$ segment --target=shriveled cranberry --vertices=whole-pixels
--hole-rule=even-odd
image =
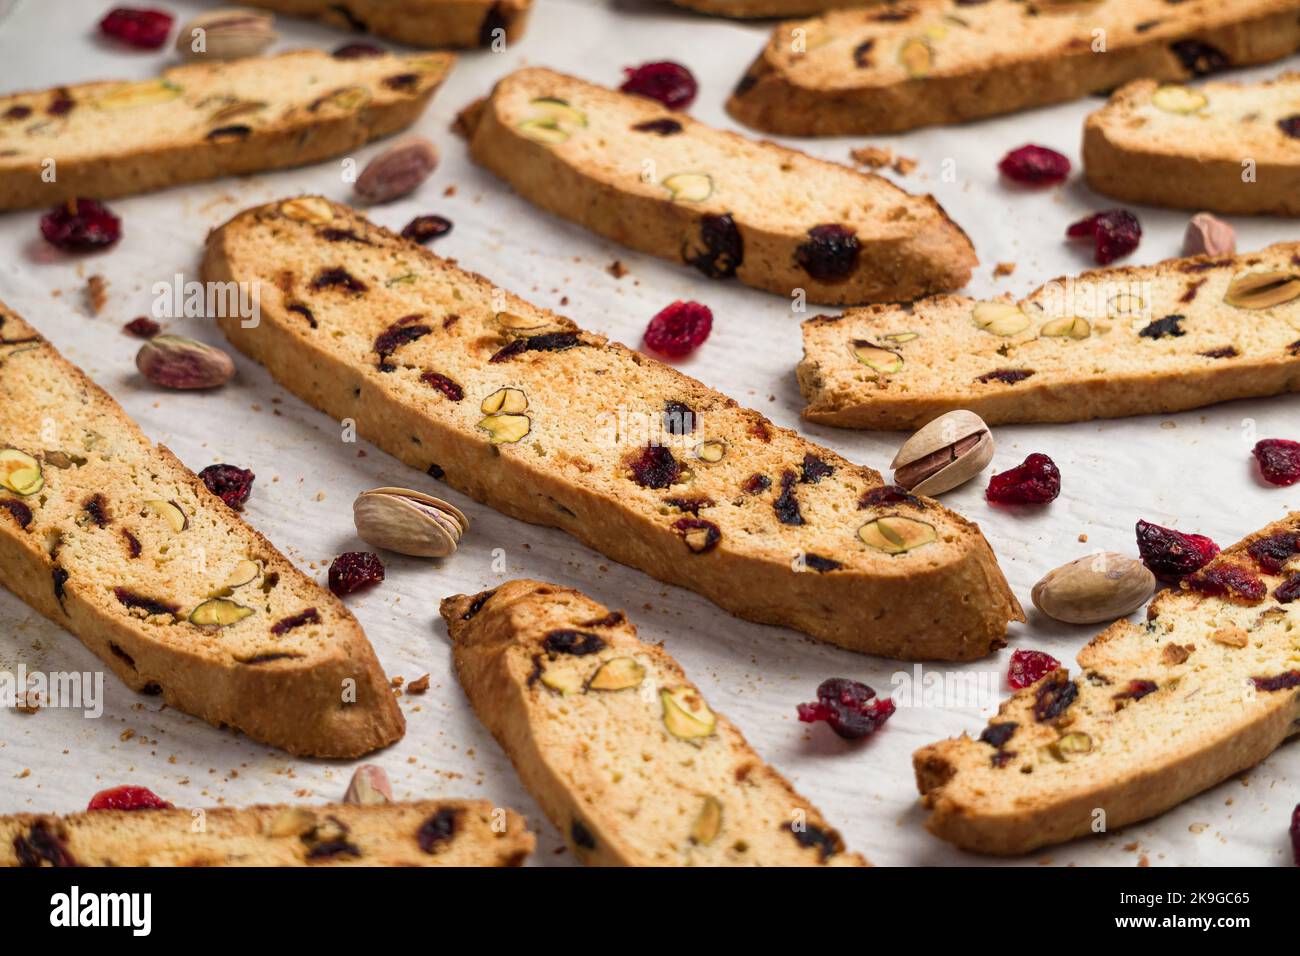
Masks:
[[[172,808],[173,804],[159,797],[150,790],[139,786],[124,785],[100,791],[92,797],[87,807],[87,811],[112,810],[120,810],[129,811]]]
[[[1293,859],[1296,865],[1300,867],[1300,804],[1298,804],[1293,811],[1290,828],[1290,834],[1293,852]]]
[[[1071,164],[1068,158],[1062,154],[1046,147],[1030,144],[1008,152],[999,163],[998,167],[1002,174],[1015,182],[1031,185],[1059,184],[1069,176]]]
[[[649,120],[633,125],[632,130],[640,132],[648,132],[663,137],[675,135],[682,131],[682,126],[680,122],[669,118],[661,118],[653,120]]]
[[[802,462],[801,467],[800,483],[813,484],[819,483],[822,478],[832,475],[836,468],[812,453],[806,453]]]
[[[1219,597],[1241,604],[1254,604],[1263,600],[1267,594],[1267,587],[1263,580],[1244,568],[1230,563],[1219,563],[1199,570],[1185,578],[1183,584],[1189,589],[1208,596]]]
[[[402,237],[424,244],[448,234],[453,229],[453,224],[450,220],[438,215],[429,214],[415,217],[403,228],[401,233]]]
[[[145,316],[140,316],[124,324],[123,329],[130,334],[145,339],[153,338],[162,330],[159,323]]]
[[[379,557],[372,552],[347,552],[340,555],[331,562],[328,573],[328,584],[331,591],[338,596],[345,596],[363,588],[375,585],[383,581],[385,576],[385,568]]]
[[[1052,720],[1064,713],[1077,700],[1078,688],[1076,684],[1063,675],[1046,678],[1037,691],[1033,708],[1033,713],[1038,723]]]
[[[979,736],[979,741],[1000,749],[1009,741],[1018,728],[1019,724],[1015,722],[990,723]]]
[[[458,383],[444,374],[432,371],[427,371],[421,374],[421,381],[437,389],[453,402],[460,402],[464,397],[464,390]]]
[[[210,491],[217,495],[230,507],[239,511],[249,498],[255,477],[252,471],[228,464],[214,464],[205,468],[199,473],[199,477]]]
[[[455,835],[459,824],[460,810],[445,808],[438,811],[424,821],[417,832],[417,842],[423,852],[432,854],[449,844]]]
[[[1300,442],[1283,439],[1268,439],[1257,442],[1252,452],[1257,461],[1262,477],[1271,484],[1282,486],[1288,486],[1300,481]]]
[[[643,487],[659,489],[670,487],[680,477],[681,467],[668,448],[662,445],[647,445],[636,458],[629,463],[634,480]]]
[[[1247,549],[1248,554],[1269,574],[1280,574],[1291,558],[1300,554],[1300,533],[1286,532],[1255,540]]]
[[[1300,114],[1293,114],[1277,121],[1277,125],[1282,132],[1289,137],[1296,138],[1300,138]]]
[[[998,382],[1006,384],[1016,384],[1025,380],[1035,374],[1034,370],[1022,369],[997,369],[981,375],[976,378],[977,382],[988,384],[994,382]]]
[[[676,301],[659,312],[651,319],[644,334],[644,345],[651,350],[673,358],[681,358],[687,356],[706,341],[711,333],[713,318],[711,311],[708,307],[694,301]]]
[[[1269,692],[1281,690],[1289,690],[1300,686],[1300,670],[1293,670],[1269,677],[1252,677],[1251,681],[1258,690]]]
[[[1057,465],[1047,456],[1036,452],[1028,456],[1021,465],[993,476],[986,492],[986,498],[991,502],[1002,504],[1044,504],[1060,496],[1061,478]]]
[[[733,277],[744,260],[744,240],[730,212],[701,217],[699,245],[689,245],[684,242],[681,254],[684,262],[694,266],[707,277],[717,279]]]
[[[760,473],[756,473],[748,477],[741,487],[743,493],[751,495],[756,495],[762,493],[771,487],[772,481],[768,476]]]
[[[1111,696],[1116,700],[1126,700],[1138,701],[1159,689],[1158,685],[1153,681],[1145,679],[1135,679],[1130,681],[1125,690]]]
[[[173,24],[173,16],[162,10],[119,7],[112,10],[98,22],[101,32],[108,36],[139,49],[159,49],[165,44]]]
[[[672,110],[683,110],[692,103],[698,93],[698,84],[690,70],[680,64],[670,61],[649,62],[635,68],[624,68],[626,79],[619,89],[623,92],[644,96],[655,100]]]
[[[884,485],[869,489],[863,493],[858,502],[859,509],[863,509],[902,504],[910,505],[919,509],[925,509],[925,504],[920,499],[899,486],[895,485]]]
[[[1296,574],[1278,586],[1274,593],[1275,599],[1282,604],[1288,604],[1300,599],[1300,574]]]
[[[805,523],[795,489],[797,478],[794,472],[787,470],[781,475],[781,492],[774,501],[773,507],[778,519],[783,525],[800,526]]]
[[[1136,524],[1136,536],[1139,553],[1145,565],[1159,579],[1168,583],[1177,583],[1184,577],[1206,565],[1220,550],[1216,543],[1206,536],[1195,534],[1187,534],[1140,520]]]
[[[701,554],[707,553],[715,549],[721,538],[721,530],[714,522],[694,517],[680,518],[672,524],[672,529],[682,537],[691,553]]]
[[[338,47],[330,54],[333,58],[345,60],[377,57],[386,54],[383,49],[373,44],[361,42],[352,42]]]
[[[816,690],[817,702],[797,705],[799,721],[809,723],[825,720],[834,732],[845,739],[860,739],[873,733],[880,728],[895,711],[895,703],[889,698],[877,698],[874,690],[861,682],[840,678],[832,678],[822,682]]]
[[[543,648],[551,655],[563,654],[577,656],[585,656],[599,652],[607,646],[605,641],[598,635],[574,629],[557,629],[548,633],[543,641]]]
[[[1193,39],[1185,39],[1172,42],[1171,49],[1182,64],[1193,76],[1200,77],[1221,71],[1231,66],[1230,59],[1223,51],[1202,41]]]
[[[121,238],[121,223],[119,218],[98,201],[91,199],[77,198],[55,207],[41,217],[40,224],[41,233],[47,242],[64,252],[87,252],[110,247]]]
[[[1033,685],[1045,675],[1057,669],[1061,666],[1059,661],[1046,653],[1038,651],[1017,649],[1012,654],[1007,674],[1007,681],[1010,688],[1019,689]]]
[[[1111,209],[1094,215],[1074,223],[1067,229],[1067,236],[1074,239],[1091,238],[1094,242],[1094,258],[1096,263],[1105,265],[1131,253],[1137,248],[1142,234],[1140,224],[1136,216],[1124,209]]]
[[[846,279],[857,268],[860,244],[853,230],[839,224],[821,224],[808,230],[807,239],[795,249],[795,261],[811,277],[819,281],[831,283]]]

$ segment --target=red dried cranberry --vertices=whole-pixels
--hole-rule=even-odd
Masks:
[[[353,42],[341,46],[335,49],[331,54],[333,58],[345,60],[377,57],[385,54],[384,50],[373,44],[361,42]]]
[[[1268,574],[1280,574],[1291,558],[1300,553],[1300,533],[1287,532],[1266,537],[1255,541],[1247,549],[1248,553]]]
[[[1199,593],[1214,597],[1221,597],[1240,604],[1254,604],[1263,600],[1267,594],[1267,587],[1261,579],[1248,570],[1230,563],[1222,563],[1204,568],[1188,576],[1184,581],[1184,586]]]
[[[252,471],[227,464],[215,464],[205,468],[199,473],[199,477],[210,491],[217,495],[232,509],[240,510],[249,497],[255,476]]]
[[[1073,704],[1077,697],[1079,687],[1064,675],[1049,676],[1040,685],[1036,692],[1033,713],[1037,722],[1043,722],[1057,718]]]
[[[1285,135],[1294,138],[1300,138],[1300,114],[1293,114],[1277,121],[1277,125]]]
[[[1055,184],[1064,181],[1070,173],[1071,164],[1068,158],[1060,153],[1045,147],[1030,144],[1008,152],[999,163],[999,169],[1004,176],[1018,183],[1033,185]]]
[[[1227,55],[1219,49],[1202,41],[1193,39],[1184,39],[1171,43],[1170,48],[1189,72],[1196,77],[1204,76],[1221,71],[1229,67],[1231,63]]]
[[[124,324],[123,329],[130,334],[145,339],[153,338],[162,330],[159,323],[145,316],[140,316]]]
[[[421,374],[421,381],[439,390],[451,401],[458,402],[464,398],[464,390],[460,385],[446,375],[432,371],[427,371]]]
[[[1274,593],[1275,599],[1282,604],[1288,604],[1300,599],[1300,574],[1296,574],[1278,586]]]
[[[994,475],[986,492],[986,498],[991,502],[1002,504],[1043,504],[1053,500],[1060,495],[1061,480],[1058,468],[1048,456],[1039,453],[1035,453],[1028,456],[1023,464],[1007,471]]]
[[[1010,687],[1016,689],[1027,687],[1035,683],[1045,675],[1057,669],[1061,666],[1059,661],[1044,652],[1018,649],[1012,653],[1007,675],[1007,682]]]
[[[895,703],[889,698],[877,698],[874,690],[861,682],[840,678],[833,678],[822,682],[817,689],[817,703],[799,704],[797,710],[799,721],[809,723],[825,720],[834,732],[845,739],[858,739],[868,736],[880,728],[895,711]]]
[[[401,237],[424,244],[448,234],[453,229],[453,223],[444,217],[430,214],[414,217],[401,231]]]
[[[159,797],[147,788],[136,786],[124,785],[99,791],[91,799],[87,807],[87,811],[112,810],[130,811],[173,808],[173,804]]]
[[[96,200],[79,198],[55,207],[41,217],[40,224],[41,233],[47,242],[64,252],[86,252],[106,248],[117,242],[121,235],[121,224],[119,218]]]
[[[643,487],[661,489],[670,487],[680,477],[681,467],[668,448],[661,445],[647,445],[636,459],[631,461],[630,466],[634,480]]]
[[[644,334],[644,345],[651,350],[673,358],[686,357],[707,340],[712,329],[713,315],[708,307],[694,301],[677,301],[662,310],[651,319]]]
[[[1258,463],[1262,477],[1271,484],[1282,486],[1288,486],[1300,481],[1300,442],[1283,439],[1267,439],[1258,442],[1253,449],[1253,454]]]
[[[1131,213],[1122,209],[1111,209],[1073,223],[1066,232],[1069,238],[1093,238],[1095,247],[1095,262],[1103,266],[1131,253],[1137,248],[1142,234],[1139,220]]]
[[[860,248],[859,241],[852,230],[840,224],[822,224],[808,230],[807,239],[795,249],[795,260],[814,280],[830,283],[845,280],[857,267]]]
[[[864,509],[903,504],[923,509],[927,506],[918,498],[899,486],[895,485],[882,485],[868,490],[861,495],[858,504],[859,509]]]
[[[1289,690],[1300,686],[1300,670],[1292,670],[1269,677],[1252,677],[1251,680],[1256,689],[1267,692],[1273,692],[1281,690]]]
[[[106,35],[136,48],[152,50],[161,48],[166,42],[173,23],[173,16],[162,10],[120,7],[112,10],[99,22],[100,30]]]
[[[1127,689],[1111,696],[1116,700],[1129,700],[1138,701],[1159,689],[1155,682],[1145,679],[1135,679],[1129,681]]]
[[[702,216],[700,223],[699,245],[683,242],[681,253],[684,262],[694,266],[707,277],[714,279],[730,278],[735,275],[744,258],[744,241],[731,213]]]
[[[328,573],[328,586],[335,595],[344,596],[363,588],[375,585],[383,581],[385,576],[385,568],[379,557],[372,552],[347,552],[340,555],[331,562]]]
[[[685,67],[671,61],[645,63],[637,68],[624,68],[626,79],[619,89],[623,92],[640,95],[656,100],[672,111],[686,109],[693,101],[698,91],[698,85],[691,71]]]
[[[1143,562],[1159,579],[1168,583],[1177,583],[1184,577],[1206,565],[1220,550],[1216,543],[1206,536],[1194,534],[1187,534],[1139,520],[1136,526],[1137,547]]]
[[[1293,812],[1290,828],[1290,834],[1293,851],[1293,858],[1296,865],[1300,867],[1300,804],[1297,804]]]

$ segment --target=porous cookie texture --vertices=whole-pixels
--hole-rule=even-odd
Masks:
[[[0,582],[46,617],[72,632],[134,691],[160,696],[172,707],[300,755],[353,758],[393,742],[403,735],[404,720],[361,627],[336,598],[307,578],[162,446],[153,446],[117,404],[17,316],[0,303],[0,384],[14,399],[0,407]]]
[[[809,301],[839,304],[908,299],[964,286],[977,260],[969,240],[931,196],[913,196],[884,179],[771,144],[716,130],[644,97],[615,92],[544,68],[525,68],[499,81],[489,97],[461,114],[473,158],[509,183],[519,194],[548,211],[637,250],[693,266],[712,278],[734,277],[747,285],[784,295],[803,289]]]
[[[483,594],[448,597],[440,607],[452,638],[454,670],[476,713],[507,752],[524,782],[582,863],[606,866],[863,866],[862,857],[845,851],[841,836],[774,770],[765,764],[726,718],[712,710],[673,658],[657,646],[642,643],[626,618],[573,589],[529,580],[513,580]]]
[[[1091,189],[1129,202],[1230,213],[1269,213],[1300,216],[1300,73],[1288,72],[1273,80],[1254,84],[1212,83],[1190,86],[1142,80],[1126,85],[1086,121],[1083,142],[1084,173]]]
[[[512,811],[494,808],[488,801],[432,800],[378,805],[276,805],[245,808],[103,810],[65,815],[21,814],[0,817],[0,867],[103,867],[126,866],[199,867],[246,866],[276,867],[325,866],[518,866],[531,854],[535,841],[522,819]]]
[[[455,61],[450,54],[390,55],[350,59],[304,50],[267,57],[175,66],[153,80],[92,83],[0,96],[0,209],[50,205],[78,197],[110,198],[224,176],[301,165],[336,155],[414,123]],[[52,159],[56,174],[51,182],[45,174]]]
[[[728,112],[746,125],[777,134],[822,136],[895,132],[936,124],[950,124],[1080,98],[1142,77],[1176,82],[1224,69],[1277,60],[1300,48],[1300,3],[1295,0],[1102,0],[1080,3],[1033,3],[1005,0],[972,3],[961,0],[911,0],[901,3],[832,12],[817,18],[780,24],[727,101]]]
[[[491,47],[499,30],[509,44],[523,36],[533,0],[358,0],[337,3],[332,0],[250,0],[250,5],[269,9],[293,16],[312,18],[350,31],[365,32],[421,47]]]
[[[1007,621],[1023,617],[979,528],[935,503],[883,486],[879,474],[819,447],[669,367],[530,304],[369,222],[354,210],[311,196],[248,209],[209,235],[204,268],[207,280],[260,283],[261,323],[253,330],[233,318],[219,320],[228,338],[300,397],[336,418],[355,420],[359,433],[407,463],[514,517],[564,529],[589,546],[667,582],[693,589],[746,619],[790,626],[853,650],[906,658],[977,659],[1003,644]]]
[[[1009,297],[986,301],[941,295],[906,306],[876,306],[809,320],[803,326],[804,354],[797,371],[808,421],[843,427],[910,430],[959,407],[973,411],[989,423],[1062,422],[1185,410],[1228,400],[1300,391],[1300,243],[1283,243],[1253,253],[1224,257],[1195,256],[1148,266],[1098,270],[1052,280],[1018,303]]]
[[[1108,834],[1129,823],[1155,816],[1264,759],[1287,738],[1300,732],[1300,579],[1300,513],[1294,513],[1235,544],[1178,587],[1163,592],[1150,604],[1145,625],[1120,620],[1088,644],[1078,656],[1079,673],[1055,670],[1007,700],[978,739],[964,736],[921,748],[913,758],[931,832],[963,848],[997,854],[1015,854],[1089,834],[1100,821]]]

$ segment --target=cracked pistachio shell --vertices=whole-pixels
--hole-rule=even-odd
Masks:
[[[359,537],[373,546],[409,555],[423,557],[444,557],[453,553],[469,524],[467,517],[452,505],[435,497],[408,489],[385,487],[364,492],[354,501],[354,521]]]
[[[967,410],[955,410],[936,418],[914,434],[900,447],[890,466],[895,472],[895,483],[914,493],[926,495],[937,495],[953,489],[976,477],[990,465],[995,447],[991,432],[979,416]]]

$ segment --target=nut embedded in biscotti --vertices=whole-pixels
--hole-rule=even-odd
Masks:
[[[180,532],[188,528],[188,519],[184,512],[175,502],[158,499],[144,501],[146,508],[163,518],[173,532]]]
[[[539,97],[531,100],[532,116],[520,122],[516,128],[527,138],[549,145],[558,145],[566,142],[572,132],[587,125],[586,115],[561,99],[552,97]]]
[[[480,406],[482,413],[486,415],[503,414],[520,414],[526,411],[528,407],[528,400],[526,394],[520,389],[509,387],[504,387],[496,390],[483,399]]]
[[[895,484],[917,494],[936,495],[953,489],[975,477],[990,464],[994,453],[994,443],[988,427],[978,415],[965,410],[956,410],[945,414],[927,424],[904,443],[891,463]]]
[[[1203,92],[1185,86],[1169,84],[1160,87],[1152,94],[1152,104],[1163,111],[1179,114],[1191,114],[1201,111],[1208,103],[1208,99]]]
[[[972,310],[972,318],[978,328],[996,336],[1009,337],[1019,334],[1029,327],[1030,319],[1021,309],[1010,303],[989,301],[977,303]]]
[[[1035,606],[1046,615],[1063,623],[1082,624],[1110,622],[1129,614],[1144,604],[1156,590],[1156,580],[1151,571],[1140,561],[1115,553],[1100,553],[1072,561],[1048,573],[1033,588],[1031,597]]]
[[[620,657],[610,659],[601,666],[587,684],[589,690],[608,691],[617,691],[636,687],[641,684],[645,676],[645,667],[631,657]]]
[[[712,465],[722,460],[727,450],[727,443],[719,439],[706,439],[696,446],[695,454],[698,459]]]
[[[189,614],[189,621],[196,625],[220,628],[237,623],[255,613],[253,609],[224,598],[214,598],[200,604]]]
[[[902,369],[904,361],[900,353],[884,348],[866,340],[855,340],[852,344],[852,350],[855,357],[860,362],[877,373],[890,374],[896,373]]]
[[[694,740],[712,735],[716,727],[716,717],[695,689],[684,687],[672,690],[661,690],[660,695],[663,712],[663,720],[666,727],[671,734],[681,739]]]
[[[1183,256],[1207,255],[1212,256],[1231,255],[1235,253],[1235,231],[1231,225],[1206,212],[1201,212],[1193,216],[1189,222],[1184,237]]]
[[[518,443],[531,432],[531,420],[527,415],[511,414],[493,414],[485,417],[477,423],[477,427],[489,433],[489,442],[494,445]]]
[[[305,196],[283,201],[279,207],[279,213],[293,220],[315,224],[323,224],[334,220],[334,213],[330,203],[321,197]]]
[[[899,50],[898,59],[910,77],[917,78],[926,76],[930,71],[933,61],[933,50],[928,39],[921,37],[911,37],[904,41]]]
[[[689,202],[700,202],[709,198],[713,191],[713,180],[709,174],[693,172],[671,174],[662,181],[661,185],[669,191],[674,201]]]
[[[934,526],[920,520],[898,515],[886,515],[865,524],[858,529],[858,536],[862,542],[873,549],[892,555],[901,554],[937,541],[938,535]]]
[[[721,831],[723,818],[723,810],[720,802],[715,796],[707,795],[693,824],[690,834],[690,841],[697,845],[706,846],[712,843]]]
[[[1293,272],[1277,271],[1263,271],[1243,274],[1233,279],[1224,295],[1224,302],[1231,306],[1244,309],[1264,309],[1287,303],[1300,296],[1300,276]]]
[[[186,23],[177,37],[176,48],[183,58],[194,60],[200,59],[229,60],[259,55],[279,38],[274,29],[274,17],[270,13],[240,8],[224,8],[206,12]]]
[[[423,557],[446,557],[455,551],[469,524],[467,517],[452,505],[438,498],[417,491],[393,487],[383,487],[364,492],[353,501],[354,521],[358,535],[370,545],[408,555]]]
[[[1090,753],[1093,749],[1093,741],[1090,735],[1082,732],[1071,732],[1064,735],[1052,743],[1048,748],[1053,758],[1061,762],[1068,762],[1070,758]]]
[[[6,448],[0,451],[0,486],[19,495],[28,496],[40,491],[44,486],[43,471],[39,462],[32,456],[16,448]]]
[[[1062,316],[1044,323],[1040,329],[1040,336],[1051,338],[1067,338],[1075,340],[1087,339],[1091,334],[1092,330],[1091,322],[1081,317],[1075,316]]]
[[[362,806],[387,804],[393,801],[393,795],[391,785],[384,768],[371,764],[363,764],[355,769],[342,803]]]
[[[136,355],[136,365],[141,374],[155,384],[172,389],[207,389],[223,385],[235,375],[235,366],[230,356],[221,349],[185,337],[172,335],[159,335],[143,344]]]
[[[370,204],[385,203],[409,194],[419,187],[436,169],[439,156],[433,144],[423,138],[409,138],[388,148],[370,161],[354,184],[354,190],[358,197]]]

